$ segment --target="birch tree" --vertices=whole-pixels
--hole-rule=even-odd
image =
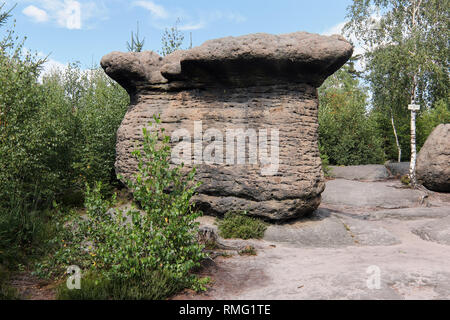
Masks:
[[[450,0],[354,0],[353,4],[348,9],[348,15],[349,21],[344,29],[347,35],[353,34],[365,48],[364,61],[366,66],[365,75],[373,94],[373,107],[390,119],[399,155],[401,160],[401,148],[396,127],[397,122],[405,123],[410,116],[410,139],[411,159],[410,177],[412,184],[416,185],[415,174],[416,149],[415,134],[415,123],[416,111],[412,111],[409,117],[408,105],[420,104],[425,110],[434,107],[437,102],[443,99],[448,100],[449,74],[449,37],[450,23],[449,14]],[[374,22],[378,26],[373,28]]]

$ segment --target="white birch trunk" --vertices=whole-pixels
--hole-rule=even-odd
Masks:
[[[396,142],[396,144],[398,151],[398,161],[400,164],[401,160],[402,152],[399,142],[397,132],[394,121],[394,118],[392,112],[391,113],[391,122],[395,138]]]
[[[417,184],[416,175],[416,163],[417,159],[416,142],[416,111],[411,110],[411,154],[410,173],[410,177],[411,185],[415,188]]]

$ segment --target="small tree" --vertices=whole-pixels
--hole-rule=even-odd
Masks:
[[[179,50],[180,50],[184,40],[184,34],[178,29],[178,25],[180,21],[178,18],[174,26],[169,29],[167,27],[165,30],[162,37],[162,49],[160,53],[164,56],[168,55],[173,52]]]
[[[348,11],[349,22],[345,28],[347,34],[353,33],[361,43],[366,46],[366,75],[373,93],[374,108],[380,113],[390,117],[400,156],[401,149],[394,122],[394,116],[399,117],[402,123],[406,123],[409,116],[407,106],[411,104],[419,103],[427,108],[434,108],[439,99],[448,99],[449,75],[448,61],[449,57],[448,36],[449,0],[354,0]],[[415,119],[416,111],[412,110],[410,134],[411,160],[410,176],[412,184],[415,185],[415,172],[416,150],[415,135]],[[405,144],[403,148],[409,147]]]
[[[91,272],[116,283],[127,281],[139,281],[150,273],[167,275],[170,282],[185,286],[199,286],[198,278],[190,273],[193,268],[198,267],[205,256],[202,245],[197,242],[199,212],[195,211],[191,199],[200,183],[194,183],[195,170],[193,169],[185,174],[182,169],[183,165],[173,167],[170,162],[171,151],[170,146],[170,137],[166,136],[158,118],[154,117],[157,129],[150,131],[143,128],[143,147],[132,152],[138,161],[138,170],[132,180],[128,180],[128,186],[133,191],[135,200],[140,204],[141,211],[134,207],[126,211],[110,209],[114,202],[105,201],[100,193],[101,183],[97,184],[93,189],[87,188],[85,205],[88,213],[85,218],[77,217],[73,223],[68,225],[68,237],[65,241],[71,245],[62,247],[57,253],[57,257],[65,263],[86,267],[90,265]]]
[[[319,90],[320,109],[319,110],[319,142],[322,159],[334,165],[357,165],[379,163],[383,162],[384,158],[384,154],[381,147],[381,142],[375,128],[372,114],[368,114],[366,109],[367,105],[367,89],[360,84],[353,66],[353,61],[350,62],[326,80]]]
[[[13,9],[14,9],[16,5],[14,5],[11,9],[7,11],[3,11],[3,9],[5,5],[5,3],[4,3],[0,5],[0,26],[4,25],[11,16],[11,13]]]
[[[127,48],[129,52],[141,52],[143,48],[145,42],[145,38],[141,39],[139,37],[139,22],[137,22],[137,30],[135,35],[132,30],[131,35],[131,42],[127,42]]]

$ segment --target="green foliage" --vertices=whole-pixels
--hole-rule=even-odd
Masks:
[[[440,101],[448,101],[449,75],[449,59],[450,55],[448,43],[449,33],[449,0],[428,0],[424,1],[414,0],[354,0],[352,5],[348,9],[349,22],[346,26],[347,33],[356,35],[357,40],[368,50],[363,57],[366,63],[365,76],[372,92],[372,102],[377,121],[377,130],[383,138],[383,149],[389,159],[397,159],[397,149],[391,120],[392,116],[399,137],[399,141],[403,156],[402,160],[409,160],[410,154],[410,113],[407,108],[413,99],[422,106],[422,109],[431,110],[438,108]],[[418,148],[423,143],[430,131],[422,120],[422,125],[417,125]],[[379,22],[372,19],[378,10],[381,14]]]
[[[116,133],[129,104],[129,98],[126,92],[116,83],[108,78],[101,69],[95,69],[82,72],[78,65],[72,64],[64,72],[56,71],[43,78],[44,86],[50,88],[49,92],[63,96],[63,103],[70,112],[73,118],[70,127],[73,131],[71,143],[65,143],[71,147],[65,153],[68,158],[69,166],[63,171],[71,180],[67,191],[84,190],[85,182],[91,185],[96,181],[101,181],[105,187],[110,189],[111,183],[115,181],[114,169]],[[52,121],[48,119],[46,123]]]
[[[244,214],[227,213],[224,218],[218,222],[219,232],[220,236],[226,239],[237,238],[246,240],[251,239],[259,239],[263,238],[265,230],[267,229],[267,224],[264,222],[258,219],[246,216],[245,211]]]
[[[141,39],[139,37],[139,23],[137,23],[137,30],[135,35],[132,30],[131,35],[131,42],[127,42],[127,50],[130,52],[141,52],[145,43],[145,38]]]
[[[5,3],[1,4],[0,5],[0,27],[5,24],[10,17],[11,17],[11,13],[15,6],[7,11],[2,11],[5,5]]]
[[[66,71],[56,70],[42,78],[40,74],[43,60],[24,50],[23,44],[12,30],[7,30],[0,44],[0,244],[0,257],[3,263],[30,251],[30,247],[35,247],[46,229],[47,213],[54,201],[64,201],[72,205],[80,204],[85,182],[104,181],[105,191],[112,189],[111,184],[116,181],[114,173],[116,131],[127,109],[129,101],[128,94],[100,70],[83,71],[76,65],[71,65]],[[5,23],[9,13],[0,15],[1,23]]]
[[[21,199],[13,198],[8,206],[0,207],[0,265],[12,268],[15,263],[23,262],[25,254],[32,254],[39,243],[46,238],[47,226],[45,222],[47,218],[47,212],[38,210],[28,205]]]
[[[407,175],[403,175],[405,176],[402,176],[400,180],[402,184],[407,185],[405,186],[409,186],[411,182],[411,180],[409,176]]]
[[[353,77],[351,64],[348,64],[328,79],[319,90],[320,107],[319,112],[319,146],[322,158],[325,162],[324,168],[327,169],[327,162],[336,165],[353,165],[382,163],[384,159],[384,155],[381,147],[381,140],[376,131],[374,119],[366,110],[367,104],[367,96],[366,89],[359,85],[359,81]]]
[[[165,30],[162,37],[162,47],[161,54],[164,56],[168,55],[173,52],[179,50],[180,50],[184,40],[184,34],[178,29],[178,25],[180,21],[178,18],[174,26],[169,29],[167,27]]]
[[[196,240],[199,225],[195,221],[201,213],[195,212],[190,200],[198,186],[193,182],[195,170],[186,173],[182,172],[183,166],[170,167],[170,154],[169,137],[164,135],[164,129],[159,128],[153,132],[143,129],[143,147],[133,152],[139,163],[139,169],[133,180],[128,180],[128,185],[134,192],[135,200],[139,202],[142,210],[134,208],[126,212],[116,209],[109,209],[115,204],[115,197],[110,201],[106,201],[101,194],[102,185],[98,182],[93,189],[87,188],[85,200],[86,217],[75,217],[71,223],[66,223],[64,239],[59,243],[59,248],[51,259],[70,265],[77,265],[84,269],[93,272],[102,284],[99,288],[99,293],[92,292],[93,297],[108,292],[108,296],[119,297],[139,297],[166,296],[167,292],[182,287],[202,287],[197,278],[191,274],[191,270],[200,266],[200,262],[204,257],[203,248]],[[153,284],[166,289],[157,292],[141,282],[153,276]],[[127,282],[123,292],[116,291]],[[156,126],[160,124],[159,118],[155,118]],[[88,298],[91,293],[80,293]],[[48,265],[40,267],[44,272]]]
[[[244,256],[256,256],[257,254],[256,249],[252,246],[246,246],[243,250],[239,251],[239,255]]]
[[[60,285],[57,290],[57,299],[62,300],[162,300],[174,294],[183,289],[179,282],[174,281],[171,275],[167,272],[153,271],[149,271],[142,275],[128,279],[120,279],[109,280],[97,273],[90,272],[82,276],[81,281],[81,290],[72,290],[68,289],[65,282]]]
[[[8,283],[9,277],[10,275],[8,271],[0,265],[0,300],[14,300],[19,299],[19,296],[17,290],[9,285]]]
[[[320,157],[321,157],[322,164],[322,168],[325,177],[330,177],[331,173],[331,171],[329,159],[328,154],[327,156],[326,152],[322,146],[322,145],[319,144]]]

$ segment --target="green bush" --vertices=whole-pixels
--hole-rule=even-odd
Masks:
[[[4,268],[3,268],[0,263],[0,300],[14,300],[19,299],[19,295],[16,289],[12,287],[8,284],[9,278],[9,271]]]
[[[19,256],[31,246],[35,246],[45,224],[46,213],[55,200],[73,206],[82,205],[85,183],[92,184],[96,181],[103,181],[104,192],[110,192],[116,180],[114,172],[116,132],[129,104],[128,95],[120,86],[111,80],[99,69],[83,71],[76,65],[71,65],[66,71],[56,70],[40,79],[42,60],[24,50],[23,43],[19,41],[13,30],[9,30],[0,42],[0,241],[0,257],[1,261]],[[6,15],[0,14],[4,24]]]
[[[111,187],[116,180],[114,169],[115,155],[116,133],[129,104],[129,96],[119,85],[107,77],[101,69],[82,71],[77,64],[73,64],[63,71],[55,71],[43,78],[43,85],[48,91],[62,95],[63,102],[73,117],[73,121],[69,125],[72,130],[70,147],[65,154],[70,158],[69,167],[63,168],[63,173],[71,178],[71,183],[62,198],[78,190],[84,190],[85,182],[92,186],[96,181],[101,181],[106,191],[111,191]]]
[[[367,96],[366,89],[361,86],[357,80],[353,78],[349,65],[347,65],[325,81],[319,92],[320,105],[319,112],[319,143],[322,158],[334,165],[355,165],[384,163],[384,153],[381,147],[382,140],[376,130],[376,125],[374,117],[367,110]]]
[[[142,275],[128,279],[121,279],[121,278],[109,280],[99,274],[91,273],[82,276],[81,281],[81,286],[79,290],[75,289],[69,290],[65,282],[60,285],[57,290],[57,299],[62,300],[162,300],[180,291],[183,287],[180,282],[173,281],[173,277],[168,273],[157,271],[151,271]]]
[[[118,298],[117,291],[121,284],[128,282],[135,292],[130,296],[137,297],[148,297],[159,294],[164,297],[173,288],[187,287],[202,288],[201,282],[190,271],[200,266],[200,261],[205,258],[203,247],[197,243],[198,225],[195,221],[201,213],[195,212],[190,201],[198,185],[193,182],[195,173],[194,169],[187,173],[183,172],[183,166],[171,167],[169,137],[164,135],[164,129],[160,128],[152,133],[146,129],[143,130],[143,147],[133,153],[137,157],[139,165],[133,180],[128,181],[129,188],[134,191],[135,200],[139,202],[142,211],[135,208],[126,212],[111,208],[115,201],[115,197],[110,201],[103,200],[100,182],[92,189],[88,187],[85,198],[86,216],[77,218],[70,224],[66,224],[65,238],[59,244],[60,249],[53,255],[53,259],[71,265],[77,265],[97,275],[104,285],[99,292],[112,288],[116,291],[107,293]],[[141,282],[151,274],[156,277],[155,281],[167,289],[158,293],[151,293],[150,288]],[[124,296],[131,294],[125,286]],[[160,124],[159,118],[155,118],[156,126]]]
[[[221,237],[226,239],[237,238],[246,240],[251,239],[259,239],[263,238],[265,231],[268,225],[262,221],[258,219],[249,217],[244,214],[227,213],[224,218],[218,222],[219,233]]]

